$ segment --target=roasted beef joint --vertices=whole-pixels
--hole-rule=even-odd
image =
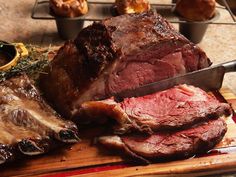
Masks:
[[[30,155],[34,155],[41,154],[46,152],[50,149],[52,144],[56,144],[56,141],[60,141],[66,143],[74,143],[78,141],[77,128],[75,124],[69,121],[62,120],[44,101],[40,95],[38,91],[31,83],[29,79],[26,75],[20,75],[22,76],[13,77],[5,81],[0,83],[0,133],[0,164],[10,161],[22,155],[20,154]]]
[[[152,132],[166,130],[174,130],[187,128],[199,122],[217,118],[223,115],[231,115],[231,108],[228,104],[219,102],[219,101],[202,90],[193,86],[184,85],[180,85],[173,88],[141,97],[133,98],[126,98],[121,102],[117,102],[112,98],[99,101],[92,101],[84,102],[81,106],[81,114],[88,118],[100,121],[104,121],[104,118],[110,118],[116,121],[114,128],[116,133],[122,134],[134,130],[145,132],[152,134]]]
[[[182,74],[210,66],[211,62],[203,51],[180,34],[164,19],[159,15],[152,12],[137,14],[128,14],[104,20],[94,24],[82,30],[74,41],[67,42],[59,51],[47,71],[48,74],[42,75],[40,82],[40,86],[46,97],[52,104],[57,111],[66,117],[73,118],[78,118],[80,111],[80,106],[84,101],[96,100],[109,97],[124,90],[138,87],[145,84]]]

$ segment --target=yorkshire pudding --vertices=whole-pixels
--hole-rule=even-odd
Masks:
[[[214,16],[215,12],[216,3],[215,0],[178,0],[176,4],[176,10],[178,13],[180,15],[185,18],[189,20],[196,21],[203,21],[211,19]]]
[[[87,1],[85,0],[50,0],[50,6],[53,11],[55,15],[65,17],[77,17],[86,14],[88,12],[88,8]]]
[[[115,4],[117,8],[118,13],[121,14],[138,13],[139,13],[150,10],[150,5],[148,0],[116,0],[115,3]]]

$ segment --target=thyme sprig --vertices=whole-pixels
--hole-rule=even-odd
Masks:
[[[49,65],[49,55],[53,53],[53,50],[51,50],[51,46],[45,49],[40,49],[39,47],[30,45],[25,46],[28,50],[29,54],[28,56],[20,57],[17,64],[8,70],[4,71],[0,71],[0,82],[1,82],[11,77],[22,73],[26,73],[30,78],[35,79],[38,77],[39,73],[43,72],[43,69],[47,66]]]

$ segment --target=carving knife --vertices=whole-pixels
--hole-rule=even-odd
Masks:
[[[196,71],[181,75],[171,78],[148,84],[135,89],[130,90],[126,90],[116,95],[115,94],[116,99],[121,100],[124,98],[133,97],[143,96],[146,95],[173,87],[177,85],[184,84],[192,85],[198,87],[199,87],[204,90],[207,91],[219,90],[221,88],[223,80],[225,73],[232,72],[236,71],[236,60],[232,61],[217,65],[206,68]]]

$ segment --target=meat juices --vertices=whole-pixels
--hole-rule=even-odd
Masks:
[[[202,50],[179,33],[163,18],[159,15],[152,12],[147,13],[122,15],[117,17],[110,18],[94,24],[82,30],[74,41],[67,42],[59,51],[48,69],[47,74],[42,76],[40,80],[40,87],[45,94],[46,99],[51,102],[55,109],[65,117],[72,118],[81,118],[79,110],[82,103],[86,101],[95,100],[108,97],[114,94],[130,88],[135,88],[145,84],[204,68],[211,65],[210,61]]]
[[[75,124],[69,121],[62,120],[44,101],[41,97],[38,91],[31,83],[29,79],[26,75],[19,76],[13,77],[5,81],[0,83],[0,130],[1,134],[0,139],[0,164],[7,162],[19,157],[20,153],[27,155],[35,155],[44,153],[48,151],[51,147],[53,141],[58,140],[65,143],[73,143],[78,142],[79,138],[78,139],[77,128]]]

